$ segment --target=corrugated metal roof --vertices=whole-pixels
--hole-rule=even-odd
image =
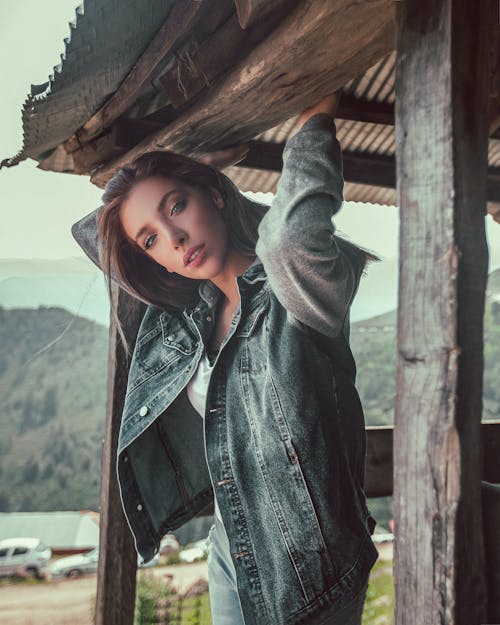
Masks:
[[[38,159],[63,142],[87,121],[116,89],[166,18],[176,0],[127,0],[126,6],[119,0],[86,0],[75,11],[75,20],[70,25],[70,35],[64,40],[65,50],[61,57],[61,63],[56,67],[48,82],[41,85],[33,85],[22,110],[24,140],[22,150],[13,159],[8,159],[7,164],[12,165],[28,157]]]
[[[395,139],[394,126],[382,124],[341,119],[336,119],[337,135],[344,150],[355,151],[359,154],[367,153],[372,154],[395,155]],[[363,74],[345,85],[343,92],[364,101],[374,101],[393,105],[395,100],[394,79],[395,52],[392,52]],[[275,172],[267,172],[239,167],[232,167],[224,170],[241,190],[249,191],[275,192],[279,174]],[[394,205],[396,201],[396,193],[395,189],[346,182],[344,189],[345,200]],[[285,143],[288,137],[292,135],[299,119],[298,115],[259,135],[258,139],[271,142]]]
[[[61,145],[97,111],[118,86],[166,18],[170,9],[176,0],[128,0],[125,11],[122,3],[117,0],[85,0],[85,12],[81,6],[76,11],[76,21],[71,27],[71,36],[66,40],[66,48],[62,61],[46,85],[34,86],[23,111],[24,145],[20,153],[7,164],[13,164],[27,157],[43,161],[41,168],[63,172],[73,170],[73,157],[67,154]],[[344,151],[370,155],[395,156],[395,134],[393,124],[350,120],[336,119],[338,136]],[[394,80],[395,52],[392,52],[364,73],[345,85],[344,93],[362,103],[393,106],[395,99]],[[275,192],[279,173],[240,167],[232,167],[224,170],[242,191]],[[386,204],[396,204],[396,189],[346,182],[344,192],[345,200]],[[164,95],[151,88],[127,112],[127,117],[139,117],[166,104]],[[293,131],[299,119],[297,115],[255,137],[266,142],[284,144]],[[489,166],[500,166],[500,141],[491,138],[489,146]],[[488,208],[500,218],[500,204],[489,203]]]
[[[371,154],[394,156],[396,151],[394,126],[390,125],[341,119],[337,119],[336,124],[338,137],[343,149],[360,154]],[[354,96],[360,100],[394,105],[395,99],[394,80],[395,52],[392,52],[362,75],[346,84],[343,90],[345,94]],[[230,167],[225,171],[242,191],[250,191],[275,192],[279,176],[278,172],[268,172],[240,167]],[[396,205],[396,189],[356,183],[346,181],[344,188],[344,200],[377,204]],[[284,144],[294,130],[299,118],[298,115],[263,133],[256,138],[266,141]],[[500,166],[500,140],[489,139],[489,166]],[[488,211],[493,214],[500,211],[500,204],[488,201]]]

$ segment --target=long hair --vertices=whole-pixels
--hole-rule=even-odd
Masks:
[[[100,263],[106,277],[112,315],[127,354],[129,350],[117,312],[117,303],[112,296],[111,281],[112,275],[138,298],[168,310],[179,311],[196,305],[199,299],[198,290],[201,281],[172,273],[148,256],[140,246],[129,239],[123,229],[119,214],[122,205],[135,185],[141,181],[153,177],[171,178],[199,191],[212,201],[213,189],[219,190],[224,202],[221,213],[227,228],[230,245],[241,253],[250,256],[254,256],[260,222],[269,207],[245,197],[229,178],[213,167],[176,153],[165,151],[153,151],[140,156],[129,165],[118,170],[106,185],[102,198],[103,205],[98,217],[98,250]],[[350,249],[364,257],[364,263],[381,259],[372,253],[335,234]]]
[[[128,354],[125,338],[117,313],[117,304],[112,295],[111,276],[115,277],[133,294],[139,299],[167,309],[180,311],[197,303],[200,280],[192,279],[170,272],[151,258],[134,242],[127,237],[120,220],[120,208],[135,185],[141,181],[153,177],[171,178],[199,191],[212,201],[213,188],[218,190],[225,201],[220,213],[226,225],[230,245],[244,255],[254,256],[259,223],[269,207],[245,197],[229,178],[213,167],[176,153],[165,151],[153,151],[140,156],[129,165],[118,170],[106,185],[102,198],[103,205],[98,217],[99,260],[106,277],[112,315],[125,348]]]

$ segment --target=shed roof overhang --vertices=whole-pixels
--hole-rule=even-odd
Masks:
[[[132,1],[116,13],[112,0],[95,0],[79,7],[60,64],[45,85],[33,86],[23,110],[24,146],[17,156],[2,163],[8,167],[28,157],[37,160],[41,169],[90,175],[93,182],[102,187],[116,169],[139,154],[154,149],[169,149],[193,156],[239,142],[252,141],[247,159],[225,171],[242,190],[274,192],[281,168],[281,152],[296,123],[296,113],[333,90],[344,87],[337,118],[337,130],[344,152],[345,200],[389,204],[396,204],[394,113],[394,1],[380,0],[353,4],[346,0],[325,3],[321,0],[257,2],[230,0],[187,2],[179,0]],[[488,210],[500,222],[500,133],[492,126],[489,149]]]

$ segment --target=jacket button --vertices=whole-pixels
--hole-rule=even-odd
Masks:
[[[143,406],[140,408],[139,415],[142,417],[146,416],[149,410],[147,406]]]
[[[208,322],[212,321],[212,317],[211,315],[207,315],[207,318],[206,316],[207,321],[210,321]]]
[[[137,510],[140,511],[142,511],[142,505],[140,504],[137,505]]]
[[[169,341],[173,341],[175,337],[173,337],[175,336],[171,334],[167,336],[167,340]]]

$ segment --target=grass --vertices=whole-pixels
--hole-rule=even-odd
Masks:
[[[392,568],[392,560],[384,560],[378,559],[371,571],[368,589],[365,602],[362,625],[393,625],[394,595]]]
[[[136,599],[136,611],[134,625],[211,625],[210,605],[208,592],[195,597],[183,598],[176,594],[175,590],[159,578],[155,578],[152,573],[144,571],[138,579]],[[379,559],[372,568],[364,609],[362,625],[393,625],[394,593],[392,571],[392,560],[383,560]]]
[[[208,592],[198,596],[185,598],[178,594],[165,580],[155,577],[153,573],[145,572],[137,579],[136,601],[134,625],[211,625],[209,597]]]

